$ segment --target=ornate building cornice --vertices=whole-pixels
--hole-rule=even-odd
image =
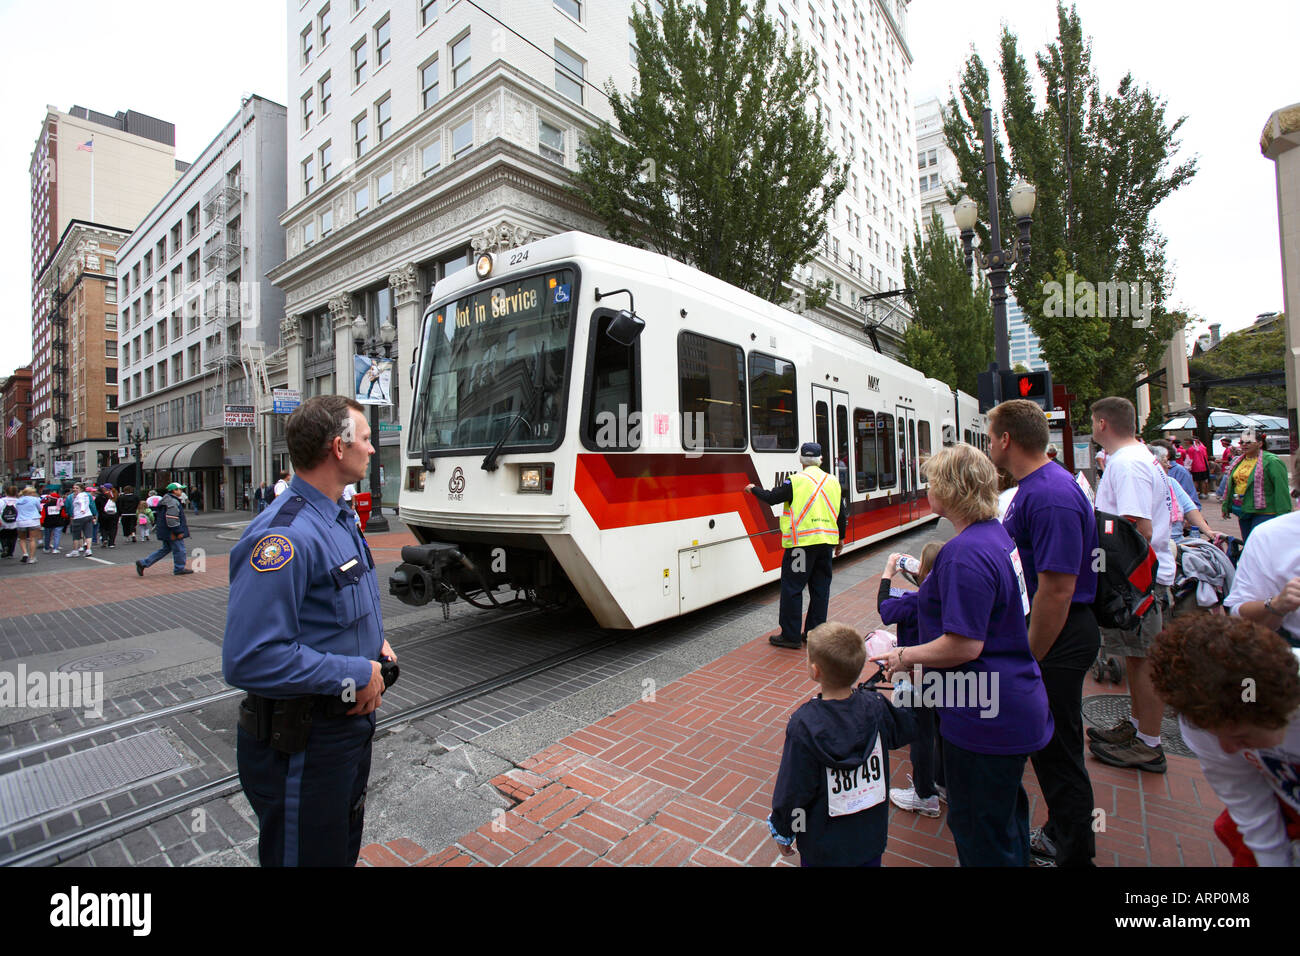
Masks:
[[[399,308],[418,301],[420,294],[420,290],[418,286],[417,269],[415,263],[409,262],[387,275],[388,285],[393,294],[395,306]]]
[[[507,218],[503,218],[495,225],[486,227],[471,240],[472,249],[477,253],[488,252],[496,252],[518,247],[543,237],[539,234],[511,221]]]
[[[352,311],[352,298],[350,294],[345,293],[329,299],[327,304],[331,319],[332,328],[335,332],[348,325],[350,335],[350,324],[353,318]]]
[[[288,347],[298,343],[301,332],[301,317],[297,314],[286,314],[280,325],[280,336],[282,346]]]

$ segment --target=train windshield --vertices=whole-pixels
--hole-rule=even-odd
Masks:
[[[559,439],[566,384],[566,360],[570,344],[575,290],[573,269],[561,269],[506,282],[436,306],[427,324],[410,448],[433,451],[492,447],[504,437],[503,447],[551,445]]]

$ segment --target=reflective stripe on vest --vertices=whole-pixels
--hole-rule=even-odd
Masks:
[[[787,548],[820,544],[839,544],[838,517],[841,495],[840,484],[818,468],[812,467],[806,471],[791,475],[792,501],[786,504],[781,516],[782,547]]]

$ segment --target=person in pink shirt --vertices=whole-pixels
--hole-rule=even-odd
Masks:
[[[1191,443],[1186,449],[1187,461],[1185,465],[1191,473],[1199,495],[1208,495],[1209,487],[1209,473],[1208,450],[1198,437],[1193,437]]]

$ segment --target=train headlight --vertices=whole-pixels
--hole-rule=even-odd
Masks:
[[[413,466],[408,467],[407,490],[412,491],[424,491],[425,479],[427,472],[423,466]]]
[[[520,466],[518,489],[519,493],[542,494],[552,493],[554,464],[546,463],[545,464],[525,465]]]
[[[490,253],[484,252],[478,256],[475,267],[478,279],[486,279],[492,274],[494,263],[493,257]]]

